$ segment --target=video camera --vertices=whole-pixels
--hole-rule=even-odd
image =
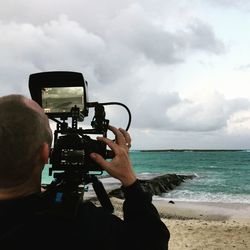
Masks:
[[[69,205],[74,199],[76,204],[82,199],[85,185],[91,183],[102,206],[113,213],[113,207],[101,182],[98,180],[97,175],[101,175],[103,172],[100,166],[89,157],[92,152],[100,154],[105,159],[113,158],[112,151],[106,149],[106,145],[102,142],[91,138],[90,135],[99,134],[106,138],[109,122],[106,118],[105,105],[119,105],[124,107],[130,116],[126,130],[128,130],[131,122],[131,114],[127,106],[121,103],[117,102],[100,103],[96,102],[88,102],[88,83],[84,78],[82,74],[78,72],[62,71],[50,71],[31,74],[29,78],[29,88],[32,99],[38,103],[43,108],[49,119],[56,121],[56,129],[54,132],[54,146],[52,146],[50,156],[50,163],[52,166],[49,171],[50,176],[53,172],[54,181],[48,186],[48,190],[56,190],[55,195],[61,194],[61,200],[66,206],[68,210],[77,209],[77,204],[69,209]],[[94,115],[91,124],[92,129],[86,129],[78,128],[78,122],[83,122],[84,118],[88,116],[90,108],[94,108]],[[68,124],[68,119],[71,119],[71,128]]]

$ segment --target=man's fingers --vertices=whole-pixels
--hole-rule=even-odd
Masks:
[[[98,140],[103,142],[108,145],[115,154],[119,153],[118,152],[118,149],[116,144],[111,140],[105,137],[97,137]]]
[[[127,131],[122,128],[119,128],[119,130],[123,135],[126,141],[126,143],[130,148],[131,144],[131,139],[130,135]]]
[[[110,125],[109,126],[109,130],[110,130],[115,134],[116,138],[116,140],[117,144],[121,145],[125,145],[126,143],[125,137],[124,136],[122,132],[116,128]]]
[[[102,156],[96,153],[91,153],[90,156],[96,163],[100,165],[103,169],[107,171],[109,167],[109,165],[110,163],[105,160]]]

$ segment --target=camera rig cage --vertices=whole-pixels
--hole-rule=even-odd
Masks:
[[[63,205],[61,210],[63,214],[76,214],[78,206],[83,198],[86,184],[92,183],[95,192],[102,206],[112,213],[114,209],[104,188],[102,182],[96,177],[104,172],[100,166],[91,159],[89,155],[93,152],[99,153],[105,159],[112,158],[112,152],[106,149],[106,144],[97,140],[91,139],[90,134],[100,134],[106,138],[109,122],[106,118],[105,105],[118,105],[122,106],[127,110],[129,117],[128,124],[125,130],[129,129],[131,121],[131,113],[127,106],[121,103],[117,102],[97,103],[99,102],[88,102],[88,83],[81,73],[68,71],[50,71],[36,73],[29,75],[29,88],[32,99],[38,103],[43,108],[49,119],[53,120],[56,124],[56,129],[54,132],[54,146],[51,147],[50,160],[51,167],[49,170],[50,177],[53,173],[54,180],[46,187],[47,193],[53,194],[55,203]],[[82,121],[88,116],[90,108],[94,108],[94,116],[91,123],[92,129],[86,129],[78,128],[78,121]],[[72,120],[71,128],[67,122],[70,117]]]

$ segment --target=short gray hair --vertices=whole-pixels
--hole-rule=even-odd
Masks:
[[[6,188],[11,187],[14,185],[20,184],[29,178],[31,173],[33,170],[38,158],[38,153],[43,143],[47,143],[51,146],[52,137],[48,122],[46,115],[38,110],[34,109],[24,102],[29,99],[21,95],[9,95],[0,98],[0,188]]]

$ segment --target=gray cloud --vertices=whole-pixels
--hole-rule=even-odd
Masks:
[[[167,31],[160,25],[155,24],[154,21],[140,5],[136,4],[129,5],[129,0],[126,6],[117,4],[115,9],[119,11],[114,15],[113,11],[109,17],[103,5],[99,6],[101,12],[101,16],[107,18],[90,32],[90,25],[82,25],[81,22],[71,19],[66,15],[62,15],[54,18],[41,24],[9,22],[3,21],[0,24],[0,33],[2,38],[0,41],[0,50],[2,58],[0,62],[0,70],[5,73],[0,78],[0,84],[4,86],[1,94],[12,90],[10,84],[17,83],[16,88],[18,91],[27,92],[27,88],[23,86],[25,81],[24,76],[28,79],[28,74],[35,71],[58,70],[66,70],[84,71],[89,78],[93,81],[93,85],[108,84],[117,83],[127,75],[132,75],[134,70],[138,69],[151,61],[155,64],[161,64],[168,65],[180,63],[186,60],[189,52],[198,51],[213,53],[219,53],[223,51],[223,44],[216,39],[211,28],[198,20],[178,31]],[[41,12],[47,5],[42,5]],[[33,10],[34,6],[32,4],[29,10]],[[19,13],[20,19],[25,18]],[[74,6],[68,10],[75,10]],[[59,6],[65,6],[66,2]],[[88,8],[94,7],[91,4]]]
[[[250,109],[250,101],[244,98],[226,99],[219,93],[215,93],[206,100],[201,102],[185,99],[181,99],[177,93],[168,93],[164,95],[148,95],[151,97],[151,101],[145,101],[150,98],[146,98],[141,101],[134,112],[136,115],[134,127],[141,127],[146,129],[155,128],[162,130],[185,131],[213,131],[220,130],[226,127],[228,122],[232,115],[236,114],[237,112]],[[144,113],[140,113],[141,107],[143,107]]]
[[[242,9],[245,10],[250,10],[250,4],[248,0],[240,0],[234,1],[236,0],[209,0],[208,2],[212,3],[213,4],[218,5],[229,8],[233,7],[237,7]]]
[[[232,116],[242,111],[250,111],[250,100],[244,98],[226,99],[220,93],[215,93],[202,101],[183,99],[180,97],[178,93],[150,93],[141,91],[140,94],[140,98],[137,98],[138,93],[130,93],[130,98],[124,101],[131,110],[132,114],[132,128],[154,131],[156,130],[163,131],[207,132],[221,131],[227,127]],[[119,126],[125,126],[127,121],[127,115],[122,110],[117,108],[112,110],[108,109],[107,115],[113,125],[119,124]],[[250,118],[250,117],[238,118],[233,122],[245,122]]]
[[[223,43],[217,39],[213,31],[212,27],[205,23],[199,20],[196,20],[188,26],[189,30],[189,32],[187,32],[187,41],[188,47],[194,50],[198,50],[205,51],[215,54],[225,53],[225,47]]]
[[[240,66],[236,68],[236,70],[247,71],[250,69],[250,63],[248,64],[240,65]]]
[[[123,11],[112,20],[111,25],[111,29],[108,30],[108,40],[112,40],[110,38],[115,36],[119,43],[124,45],[124,47],[129,46],[132,51],[136,54],[140,53],[150,60],[157,64],[171,64],[183,62],[186,58],[188,52],[201,51],[208,52],[216,54],[224,52],[225,50],[223,43],[216,38],[211,27],[207,24],[197,19],[193,21],[181,30],[170,31],[166,30],[160,25],[155,24],[147,15],[145,11],[141,6],[135,5],[131,5],[130,7]]]
[[[0,51],[2,60],[0,62],[0,70],[2,73],[0,77],[1,90],[1,94],[12,91],[13,87],[18,91],[27,94],[27,83],[28,75],[37,71],[58,70],[79,70],[91,68],[98,59],[99,55],[105,50],[105,43],[97,36],[88,32],[80,26],[77,22],[71,21],[63,15],[60,19],[48,22],[41,26],[35,26],[31,24],[4,23],[0,23],[0,33],[1,37],[0,44]]]

